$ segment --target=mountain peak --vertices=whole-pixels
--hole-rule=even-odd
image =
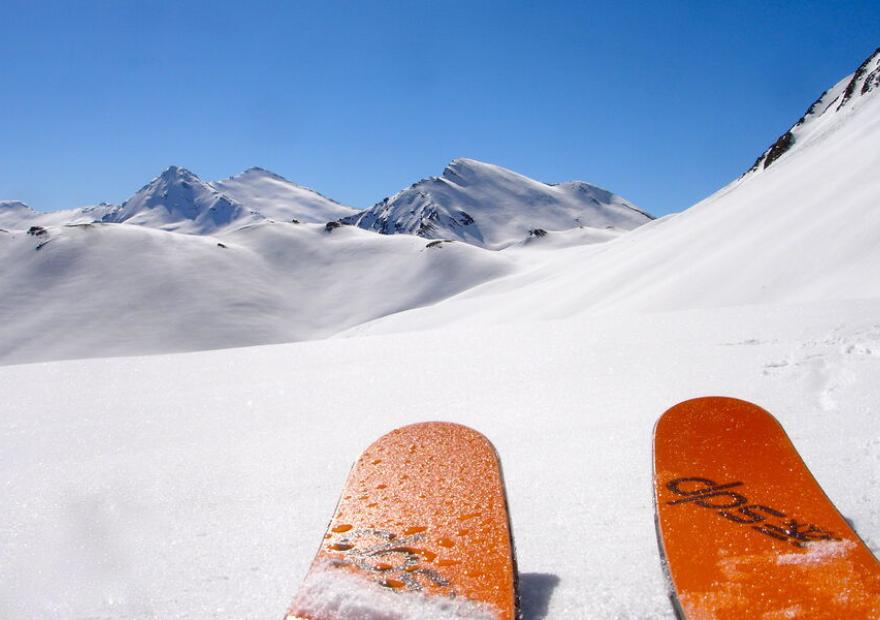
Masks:
[[[171,165],[162,172],[158,178],[164,181],[172,183],[180,181],[200,180],[194,173],[185,168],[175,165]]]
[[[412,234],[431,239],[455,239],[483,247],[499,249],[526,238],[535,229],[556,231],[584,227],[602,229],[613,228],[619,231],[631,229],[653,219],[620,197],[585,183],[571,183],[554,186],[534,180],[503,167],[466,158],[457,158],[448,164],[440,177],[431,177],[418,182],[362,212],[346,218],[342,222],[387,234]]]
[[[778,159],[790,151],[798,144],[808,142],[812,136],[826,133],[827,123],[843,122],[840,112],[854,109],[874,91],[880,91],[880,48],[877,48],[853,73],[847,76],[822,94],[807,110],[804,114],[789,130],[784,133],[765,151],[758,157],[753,165],[744,175],[768,168]],[[819,126],[823,127],[822,131],[817,130]]]
[[[441,176],[446,179],[452,181],[458,181],[461,179],[469,179],[479,175],[484,175],[488,173],[503,171],[503,169],[497,166],[472,159],[466,158],[455,158],[444,169]]]
[[[247,209],[213,187],[187,169],[172,165],[131,197],[116,211],[109,216],[106,221],[121,222],[144,225],[167,230],[200,234],[208,234],[228,225],[239,223],[253,216]]]
[[[236,177],[268,177],[283,181],[289,181],[281,175],[262,167],[254,166],[246,169]]]
[[[289,221],[293,219],[305,223],[323,223],[351,215],[356,210],[338,203],[313,190],[293,182],[272,171],[259,167],[252,167],[234,176],[210,183],[212,187],[240,204],[247,205],[264,216],[279,221]]]

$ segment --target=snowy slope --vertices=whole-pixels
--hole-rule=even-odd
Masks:
[[[870,298],[880,297],[880,173],[880,88],[867,91],[856,100],[805,125],[796,147],[758,173],[748,174],[682,213],[657,220],[609,243],[559,251],[537,268],[497,282],[491,282],[434,307],[393,316],[354,330],[355,334],[427,328],[473,322],[483,324],[506,320],[552,319],[584,313],[669,310],[754,304]]]
[[[814,139],[819,139],[825,132],[833,130],[854,108],[858,108],[876,89],[880,88],[880,47],[857,68],[854,73],[842,79],[818,98],[795,125],[783,134],[763,153],[759,156],[749,173],[758,172],[769,167],[778,159],[790,151],[800,149]]]
[[[185,351],[319,338],[378,316],[437,301],[486,280],[508,273],[511,261],[495,253],[457,243],[428,248],[424,240],[413,237],[387,238],[346,226],[328,232],[324,226],[265,222],[216,237],[179,234],[126,224],[88,224],[47,228],[32,235],[21,231],[0,233],[0,317],[0,363],[69,358]]]
[[[440,177],[433,177],[420,181],[359,214],[343,220],[347,223],[386,234],[406,233],[433,239],[455,239],[483,247],[497,249],[525,239],[536,229],[555,231],[584,227],[629,230],[649,221],[650,217],[619,196],[597,187],[578,181],[553,185],[538,182],[499,166],[468,159],[456,159],[449,164]]]
[[[234,226],[240,226],[262,220],[263,216],[252,209],[237,202],[205,182],[188,170],[175,166],[171,166],[132,196],[114,213],[104,218],[106,222],[120,222],[191,234],[209,234]]]
[[[290,221],[294,219],[304,223],[324,223],[342,218],[357,213],[356,209],[340,204],[312,190],[293,183],[274,173],[255,166],[236,176],[224,180],[211,183],[212,186],[235,201],[261,213],[265,217],[279,221]]]
[[[454,243],[425,248],[425,241],[408,235],[381,237],[346,227],[327,232],[320,226],[265,223],[212,239],[121,225],[49,229],[47,239],[16,233],[0,234],[0,268],[18,261],[35,270],[0,295],[32,296],[22,313],[37,313],[51,276],[69,288],[64,300],[95,295],[88,271],[128,260],[103,280],[125,282],[150,252],[124,253],[131,246],[175,247],[175,261],[157,261],[156,274],[172,268],[181,303],[202,272],[239,290],[238,262],[261,266],[267,276],[253,281],[258,298],[222,310],[243,317],[266,306],[264,281],[280,288],[285,273],[316,251],[325,279],[309,281],[307,293],[332,287],[321,312],[346,312],[351,300],[390,296],[423,284],[431,292],[450,272],[431,261],[457,260],[461,280],[478,260],[493,281],[440,303],[375,322],[363,337],[150,357],[83,360],[0,367],[4,412],[0,425],[0,618],[280,618],[310,565],[353,459],[377,436],[402,424],[439,418],[473,426],[494,441],[504,466],[517,552],[525,620],[672,619],[655,539],[651,491],[651,428],[664,409],[686,398],[715,393],[753,400],[777,415],[824,489],[875,553],[880,553],[880,382],[880,272],[877,169],[880,110],[876,88],[840,111],[770,166],[737,181],[683,214],[654,221],[607,244],[568,248],[567,233],[537,238],[499,253]],[[123,339],[126,329],[161,328],[161,319],[129,308],[100,318]],[[92,233],[109,236],[96,247],[116,247],[82,265],[69,260]],[[332,280],[339,253],[363,268],[352,282]],[[386,262],[368,263],[372,242],[402,244]],[[195,330],[203,312],[230,293],[222,290],[197,307],[186,330]],[[65,325],[71,331],[95,329],[74,305]],[[19,324],[17,338],[40,338],[40,327]],[[158,293],[167,280],[150,276]],[[52,346],[51,334],[36,346]]]
[[[435,419],[465,423],[488,435],[500,452],[507,484],[526,620],[649,620],[673,618],[655,543],[651,493],[651,429],[656,418],[673,403],[696,395],[725,394],[753,400],[777,414],[825,490],[877,554],[880,550],[880,416],[876,415],[880,394],[880,304],[876,300],[635,315],[573,317],[569,320],[137,358],[77,361],[0,367],[4,411],[0,427],[0,524],[0,617],[140,620],[281,618],[317,550],[352,461],[377,436],[402,424]]]

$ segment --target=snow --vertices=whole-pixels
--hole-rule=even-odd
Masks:
[[[4,501],[0,506],[0,617],[207,618],[281,618],[318,548],[352,462],[366,446],[388,430],[413,422],[440,419],[471,425],[493,441],[503,461],[526,609],[547,608],[546,618],[671,618],[655,542],[651,500],[651,428],[667,407],[686,398],[709,394],[737,396],[766,407],[780,419],[820,483],[876,553],[880,550],[880,512],[875,491],[880,483],[880,420],[877,416],[879,360],[852,345],[880,349],[880,301],[872,300],[579,318],[561,321],[332,340],[175,355],[54,362],[0,368],[4,410],[0,433]]]
[[[525,240],[534,229],[561,231],[575,228],[616,229],[617,235],[650,221],[651,217],[637,209],[621,197],[598,187],[578,181],[554,185],[545,184],[498,166],[461,157],[452,161],[439,177],[432,177],[419,182],[359,214],[346,218],[347,223],[386,234],[407,233],[433,239],[454,239],[491,249],[500,249]]]
[[[419,592],[392,592],[376,583],[347,574],[343,571],[328,567],[322,570],[311,571],[301,587],[296,608],[287,616],[287,620],[298,620],[300,616],[324,618],[344,618],[348,620],[423,620],[427,618],[438,620],[497,620],[496,612],[489,606],[461,598],[453,599],[427,596]]]
[[[302,187],[285,179],[279,175],[260,168],[252,168],[236,176],[225,180],[212,183],[213,187],[240,203],[248,205],[266,217],[281,221],[289,221],[294,218],[303,223],[324,223],[342,218],[357,213],[356,209],[340,204],[310,189]]]
[[[846,557],[856,549],[856,543],[850,540],[841,540],[839,541],[816,541],[810,544],[806,549],[806,553],[796,553],[780,555],[776,559],[777,564],[792,565],[809,565],[820,564],[829,559]]]
[[[410,236],[385,237],[352,227],[342,227],[329,232],[321,225],[266,222],[213,236],[184,235],[127,224],[91,224],[47,228],[39,237],[19,231],[0,235],[0,265],[6,265],[0,285],[0,362],[11,363],[70,358],[189,351],[320,338],[382,315],[438,301],[474,285],[510,273],[513,262],[504,256],[459,243],[427,248],[425,240]]]
[[[673,618],[654,535],[650,436],[656,418],[676,402],[703,395],[735,396],[763,406],[779,419],[820,484],[876,555],[880,550],[880,382],[880,244],[879,181],[880,98],[874,88],[803,134],[771,166],[746,175],[694,207],[599,244],[580,246],[577,229],[519,241],[500,253],[456,242],[427,247],[426,240],[410,235],[378,236],[362,229],[264,221],[223,229],[212,236],[186,235],[127,224],[49,226],[43,237],[12,230],[0,235],[0,341],[5,362],[35,361],[0,367],[4,412],[0,425],[0,618],[281,618],[304,579],[352,462],[374,439],[396,427],[428,419],[471,425],[494,442],[504,466],[526,620]],[[158,352],[257,339],[328,336],[345,323],[345,337],[196,352],[108,358],[143,351],[154,333]],[[318,604],[332,603],[337,585],[311,581]],[[819,545],[810,560],[847,550]],[[38,361],[87,354],[95,359]]]
[[[158,177],[142,188],[122,205],[118,211],[103,221],[121,222],[165,230],[193,234],[212,234],[232,226],[239,226],[263,220],[262,215],[235,201],[225,194],[220,192],[188,170],[172,165]]]
[[[783,304],[815,301],[872,298],[880,296],[880,209],[876,208],[880,182],[880,98],[873,95],[835,119],[835,129],[810,138],[778,159],[771,167],[738,180],[680,214],[656,220],[605,244],[570,248],[553,254],[546,262],[502,280],[488,282],[437,307],[400,313],[351,330],[358,335],[438,327],[454,324],[492,324],[497,322],[558,319],[586,313],[653,312],[754,304]]]

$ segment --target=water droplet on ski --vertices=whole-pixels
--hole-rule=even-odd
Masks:
[[[414,526],[406,529],[403,533],[404,536],[408,536],[424,532],[428,529],[426,528],[428,527]]]

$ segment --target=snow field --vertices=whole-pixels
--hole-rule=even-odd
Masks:
[[[820,483],[874,551],[880,550],[880,510],[873,491],[880,482],[880,391],[874,378],[880,369],[880,304],[875,300],[634,315],[333,340],[199,353],[8,366],[0,369],[0,387],[7,403],[2,425],[4,503],[0,505],[0,617],[259,618],[282,616],[316,551],[352,462],[369,443],[395,426],[436,418],[467,424],[486,434],[499,449],[507,484],[527,618],[671,618],[654,538],[650,453],[652,423],[670,405],[697,395],[720,394],[749,399],[778,416]]]

